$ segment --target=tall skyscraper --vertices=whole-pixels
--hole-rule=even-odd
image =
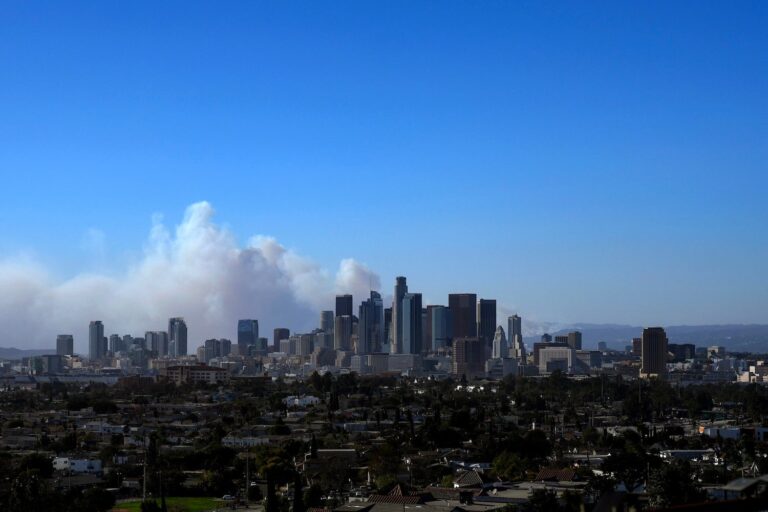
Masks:
[[[405,293],[401,302],[402,324],[402,337],[401,354],[420,354],[422,351],[422,297],[421,293]]]
[[[433,352],[435,348],[433,344],[433,322],[434,312],[438,305],[427,305],[425,311],[423,322],[424,339],[423,348],[425,353]]]
[[[187,356],[187,326],[183,317],[173,317],[169,319],[169,326],[168,330],[169,336],[169,353],[173,357]]]
[[[642,344],[641,367],[640,374],[641,378],[657,377],[662,378],[666,378],[666,365],[668,350],[668,340],[664,329],[660,327],[652,327],[643,329],[642,338]]]
[[[332,333],[334,326],[334,318],[335,316],[334,311],[325,310],[320,312],[320,329],[327,333]]]
[[[335,317],[334,330],[334,348],[337,350],[342,350],[347,351],[351,350],[352,324],[352,316],[348,315],[344,315]]]
[[[238,321],[237,340],[239,354],[248,354],[252,347],[255,346],[259,336],[259,330],[258,321],[254,319],[242,319]]]
[[[280,347],[280,341],[290,338],[290,330],[287,328],[275,328],[273,331],[273,344],[276,349]]]
[[[496,317],[496,300],[490,299],[483,299],[481,298],[477,304],[477,335],[483,342],[486,348],[486,352],[489,356],[492,351],[492,345],[497,326]]]
[[[509,336],[508,341],[510,348],[510,356],[522,361],[526,360],[526,352],[523,340],[521,317],[517,315],[508,316],[508,334]]]
[[[353,299],[352,295],[348,294],[342,295],[336,295],[335,312],[335,317],[342,316],[353,316]]]
[[[392,315],[392,307],[388,308],[384,308],[384,336],[382,346],[382,350],[386,349],[387,351],[391,351],[391,347],[393,340]]]
[[[502,326],[498,326],[495,332],[494,338],[492,342],[492,358],[496,359],[509,358],[509,352],[506,338],[505,333]]]
[[[403,322],[402,303],[404,295],[407,293],[408,289],[405,276],[397,276],[396,281],[393,298],[392,313],[392,336],[391,353],[399,354],[403,352]]]
[[[89,358],[92,360],[97,360],[102,358],[106,354],[101,350],[103,349],[104,327],[101,321],[91,321],[89,325]]]
[[[452,338],[451,332],[452,324],[450,316],[450,308],[441,305],[431,306],[432,327],[431,329],[432,339],[431,341],[432,349],[436,351],[445,348],[449,346]]]
[[[544,333],[541,337],[540,341],[543,343],[551,343],[553,340],[552,336],[550,334],[546,333]]]
[[[74,355],[73,346],[73,335],[69,334],[59,334],[56,339],[57,355],[62,356],[70,356]]]
[[[384,313],[383,302],[380,294],[375,291],[370,291],[370,298],[362,302],[359,308],[358,335],[358,355],[380,352],[381,348],[384,343]]]
[[[477,337],[477,298],[476,294],[466,293],[449,294],[449,308],[451,313],[452,329],[452,336],[455,338],[473,338]]]
[[[120,352],[124,350],[121,337],[117,334],[113,334],[109,336],[109,351],[114,354]]]
[[[168,333],[163,331],[147,331],[145,334],[145,342],[148,349],[156,353],[158,357],[167,356],[169,352],[169,346]]]

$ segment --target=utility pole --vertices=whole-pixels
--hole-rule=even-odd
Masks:
[[[247,450],[246,453],[246,480],[245,499],[246,507],[248,506],[249,502],[250,479],[249,470],[249,450]]]
[[[147,473],[147,451],[146,434],[144,437],[144,449],[143,472],[143,486],[142,501],[145,502],[146,500]]]

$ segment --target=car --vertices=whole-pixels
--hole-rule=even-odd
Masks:
[[[223,496],[222,499],[225,500],[230,501],[228,500],[233,500],[235,499],[234,496],[227,494]]]

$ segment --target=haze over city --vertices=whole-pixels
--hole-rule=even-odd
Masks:
[[[170,316],[187,316],[192,337],[233,336],[236,318],[259,318],[266,329],[284,324],[300,331],[316,326],[318,311],[331,307],[334,293],[351,293],[361,301],[372,287],[389,298],[396,275],[405,275],[427,303],[444,303],[448,293],[469,292],[497,300],[500,318],[519,312],[531,334],[539,326],[584,322],[641,325],[765,323],[768,207],[765,201],[767,136],[765,6],[729,11],[683,3],[593,8],[550,4],[408,4],[281,7],[275,4],[240,6],[184,5],[183,16],[175,16],[180,5],[54,5],[40,18],[32,6],[13,3],[5,9],[0,41],[2,127],[0,214],[0,346],[48,348],[59,332],[72,332],[82,348],[90,319],[103,319],[111,333],[160,329]]]

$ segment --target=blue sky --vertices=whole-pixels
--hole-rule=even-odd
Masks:
[[[154,213],[162,213],[168,224],[179,223],[188,204],[205,199],[216,208],[216,218],[244,243],[253,234],[267,234],[333,272],[342,258],[353,257],[380,274],[387,291],[401,273],[432,302],[443,302],[450,291],[475,291],[531,318],[553,321],[620,322],[638,324],[768,322],[768,165],[768,5],[764,2],[216,2],[138,2],[54,3],[9,1],[0,8],[0,259],[33,258],[60,279],[95,270],[116,274],[141,256]]]

